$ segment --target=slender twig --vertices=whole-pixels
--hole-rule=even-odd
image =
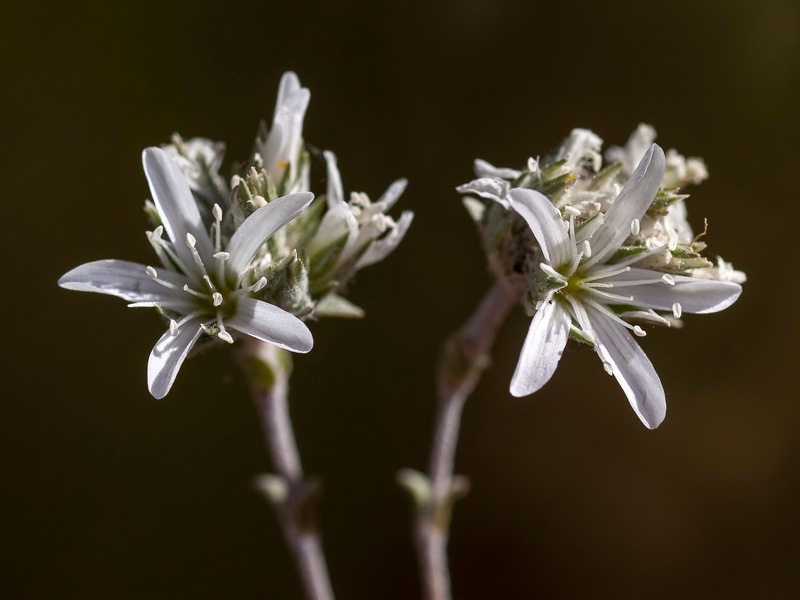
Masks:
[[[315,479],[305,479],[290,419],[288,405],[288,384],[291,371],[291,354],[272,345],[255,341],[246,343],[244,348],[245,360],[253,394],[263,424],[266,441],[276,474],[261,476],[258,481],[259,486],[276,507],[286,542],[293,555],[300,577],[306,598],[310,600],[334,600],[316,520],[315,503],[321,487]]]
[[[427,477],[409,470],[402,471],[398,477],[414,494],[416,501],[415,538],[421,574],[423,592],[425,600],[447,600],[451,598],[447,553],[447,545],[452,508],[456,499],[467,492],[469,483],[465,477],[454,476],[454,461],[462,410],[465,401],[472,392],[488,362],[488,353],[497,332],[512,307],[520,301],[521,289],[508,279],[498,279],[463,328],[446,341],[437,381],[438,404],[429,469]]]

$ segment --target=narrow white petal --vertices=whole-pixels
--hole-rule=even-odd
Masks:
[[[516,179],[521,175],[521,171],[508,168],[499,168],[492,165],[486,161],[481,159],[474,159],[474,170],[477,177],[488,177],[512,180]]]
[[[634,299],[630,304],[640,307],[668,311],[672,312],[674,303],[679,303],[683,313],[706,314],[721,311],[733,304],[738,298],[742,290],[739,284],[726,281],[716,281],[676,275],[671,276],[676,285],[668,285],[660,281],[661,273],[645,269],[633,268],[629,271],[608,278],[602,281],[614,284],[640,280],[656,279],[656,283],[619,288],[620,293],[633,295]]]
[[[236,314],[231,318],[225,320],[228,327],[249,335],[260,340],[265,341],[294,352],[303,353],[309,352],[313,346],[313,339],[310,331],[302,321],[280,308],[268,303],[248,297],[240,297],[238,303]]]
[[[385,204],[384,212],[388,211],[397,201],[407,187],[408,182],[406,178],[401,178],[392,183],[376,202],[376,204]]]
[[[173,336],[169,329],[156,344],[151,353],[148,362],[148,387],[150,392],[157,400],[166,396],[173,384],[180,368],[192,348],[203,331],[198,321],[193,320],[186,323],[178,329],[177,334]]]
[[[391,231],[382,238],[373,242],[364,253],[357,262],[356,267],[358,269],[374,264],[382,260],[392,252],[399,244],[405,235],[413,220],[414,215],[412,211],[404,211]]]
[[[186,294],[180,290],[189,280],[181,275],[165,269],[158,270],[158,278],[173,284],[179,289],[170,289],[154,281],[146,272],[147,267],[137,263],[113,259],[96,261],[84,264],[71,270],[59,279],[58,285],[63,288],[77,291],[94,292],[116,296],[131,302],[158,303],[174,307],[188,304]]]
[[[340,204],[345,203],[342,180],[338,169],[336,155],[330,151],[324,151],[324,157],[326,161],[327,169],[327,183],[326,200],[328,204],[329,210]]]
[[[618,324],[595,308],[587,305],[586,307],[597,342],[596,350],[603,361],[610,364],[614,375],[624,392],[636,414],[648,428],[653,429],[663,421],[666,411],[665,394],[659,378],[652,364],[626,328]]]
[[[605,216],[602,226],[598,228],[591,240],[594,255],[584,264],[589,265],[601,263],[618,249],[621,244],[631,233],[631,222],[635,219],[641,219],[652,203],[662,181],[665,167],[664,151],[654,143],[645,154],[635,171],[613,203]]]
[[[562,306],[551,297],[545,301],[533,317],[510,387],[511,394],[519,398],[536,392],[549,381],[556,369],[568,339],[569,329],[569,318]]]
[[[191,253],[185,243],[187,233],[191,233],[197,240],[197,248],[203,261],[210,260],[213,250],[196,203],[183,173],[179,166],[160,148],[152,147],[144,150],[142,157],[145,172],[156,207],[162,219],[162,223],[176,250],[188,266],[194,264]]]
[[[546,259],[553,267],[557,269],[572,261],[576,253],[575,245],[571,242],[560,213],[545,195],[533,190],[520,188],[510,190],[508,198],[510,205],[528,224],[541,248]]]
[[[473,194],[499,203],[507,208],[508,204],[506,198],[510,188],[509,182],[503,179],[495,178],[483,177],[457,187],[456,191],[462,194]]]
[[[310,257],[345,236],[346,238],[345,247],[350,248],[358,235],[358,222],[346,202],[342,202],[326,211],[312,239],[307,246],[307,252]]]
[[[235,232],[228,245],[227,250],[230,255],[229,259],[225,262],[226,269],[237,276],[246,269],[258,250],[275,232],[302,212],[312,202],[314,195],[309,192],[302,192],[281,197],[263,206],[250,215]]]

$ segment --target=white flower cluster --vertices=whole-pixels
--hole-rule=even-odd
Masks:
[[[465,205],[480,228],[495,276],[522,279],[526,290],[526,306],[533,318],[511,385],[511,394],[522,397],[540,389],[553,375],[569,337],[594,347],[606,371],[617,379],[642,423],[653,429],[664,419],[666,406],[663,388],[653,366],[634,339],[647,334],[641,325],[656,324],[669,326],[679,324],[683,313],[713,313],[728,307],[738,298],[745,275],[720,259],[716,267],[699,253],[706,247],[693,232],[686,219],[684,186],[707,178],[704,162],[694,158],[686,159],[672,150],[666,155],[653,141],[655,133],[651,126],[640,125],[623,148],[613,147],[606,152],[607,165],[603,166],[602,140],[589,130],[575,128],[556,151],[541,161],[531,158],[523,170],[496,168],[482,160],[475,161],[476,179],[457,189],[466,196]]]
[[[310,96],[291,71],[282,77],[272,127],[261,126],[246,174],[233,176],[229,185],[220,173],[225,144],[200,138],[185,141],[176,134],[170,146],[145,149],[142,160],[153,200],[145,204],[154,226],[146,234],[161,264],[160,268],[117,260],[96,261],[79,266],[61,277],[58,284],[67,289],[116,295],[128,301],[132,307],[154,307],[168,319],[169,328],[153,348],[148,363],[148,387],[157,399],[167,395],[184,360],[198,342],[216,339],[233,344],[232,330],[295,352],[310,352],[314,340],[301,318],[321,316],[361,316],[362,311],[340,295],[340,291],[357,270],[382,260],[398,245],[410,225],[413,215],[405,211],[397,222],[386,214],[405,188],[405,180],[396,181],[375,204],[364,194],[354,193],[347,203],[333,153],[325,152],[328,193],[315,201],[309,187],[309,157],[302,140],[302,124]]]

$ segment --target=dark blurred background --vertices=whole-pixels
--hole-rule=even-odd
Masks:
[[[228,142],[227,167],[248,154],[259,118],[271,118],[280,74],[293,68],[313,94],[304,129],[307,142],[336,151],[346,188],[377,196],[398,176],[411,182],[397,209],[412,208],[417,217],[403,245],[385,262],[361,273],[350,297],[367,310],[366,320],[315,322],[316,350],[297,360],[290,405],[306,470],[326,480],[321,514],[332,581],[340,599],[410,599],[419,596],[408,500],[393,482],[397,468],[425,468],[434,413],[433,370],[441,341],[464,321],[490,284],[478,239],[453,187],[470,179],[473,158],[513,167],[554,147],[575,126],[591,128],[609,144],[622,144],[641,120],[657,127],[660,145],[705,159],[712,177],[691,192],[690,219],[698,231],[709,218],[709,255],[721,254],[750,277],[739,303],[717,315],[687,318],[684,330],[654,331],[642,343],[664,382],[670,411],[660,429],[646,431],[592,352],[570,346],[553,380],[532,398],[514,399],[506,392],[529,321],[517,310],[500,333],[492,365],[466,407],[456,469],[472,478],[474,490],[457,506],[450,548],[456,599],[800,597],[800,407],[795,390],[798,367],[797,205],[800,9],[796,2],[509,2],[482,0],[434,3],[200,2],[31,3],[3,8],[1,31],[5,266],[3,395],[0,439],[2,515],[0,596],[5,598],[156,599],[293,599],[301,595],[273,513],[250,486],[253,475],[270,470],[255,412],[233,360],[221,347],[187,361],[170,396],[158,402],[146,393],[146,356],[165,326],[152,312],[128,310],[121,300],[57,289],[56,278],[78,264],[107,257],[152,263],[141,205],[149,194],[139,161],[142,148],[166,142],[174,131]]]

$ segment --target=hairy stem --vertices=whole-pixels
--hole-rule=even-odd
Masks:
[[[315,506],[321,487],[316,480],[305,479],[290,419],[288,403],[288,384],[291,371],[291,354],[271,344],[247,340],[244,350],[246,366],[254,398],[263,424],[266,441],[276,474],[262,476],[258,482],[261,489],[276,507],[286,542],[294,558],[307,600],[334,600],[317,525]]]
[[[463,406],[466,399],[471,394],[488,362],[488,353],[498,330],[512,307],[520,301],[521,291],[516,284],[499,278],[488,292],[477,309],[461,329],[446,341],[437,381],[438,407],[427,479],[422,485],[426,488],[421,495],[419,485],[416,486],[417,511],[415,526],[415,538],[425,600],[449,600],[451,596],[447,556],[447,546],[452,508],[456,499],[467,492],[469,483],[466,478],[454,475],[454,461]],[[416,483],[408,480],[409,472],[405,471],[399,476],[411,489]],[[421,475],[411,475],[418,485]]]

